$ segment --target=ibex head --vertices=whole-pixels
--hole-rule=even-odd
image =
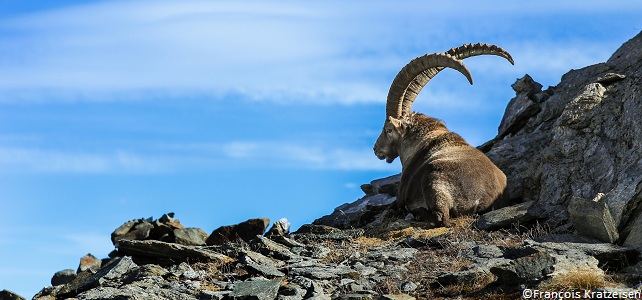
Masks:
[[[399,146],[408,125],[406,118],[410,115],[410,109],[419,92],[435,75],[445,68],[452,68],[463,74],[472,85],[472,75],[461,60],[472,56],[489,54],[503,57],[513,64],[513,60],[509,53],[496,45],[481,44],[468,44],[457,48],[453,48],[445,53],[428,54],[414,59],[399,71],[392,83],[388,94],[386,108],[386,119],[381,133],[374,146],[374,153],[381,160],[385,159],[389,163],[393,162],[395,158],[399,156]]]

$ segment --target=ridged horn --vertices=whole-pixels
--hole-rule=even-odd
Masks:
[[[403,112],[409,111],[410,106],[405,107],[404,104],[405,95],[411,84],[414,79],[426,70],[435,69],[441,67],[442,69],[448,67],[456,70],[463,74],[472,85],[472,75],[461,60],[459,60],[449,54],[443,53],[434,53],[415,58],[402,68],[393,81],[388,94],[386,108],[386,116],[392,116],[396,118],[401,117]],[[432,77],[429,77],[424,84],[425,85]],[[413,105],[410,101],[409,105]]]
[[[504,58],[514,65],[514,61],[510,54],[499,46],[479,43],[477,44],[468,44],[455,48],[451,49],[445,53],[452,56],[456,59],[461,60],[472,56],[483,55],[496,55]],[[435,76],[445,68],[443,67],[433,67],[435,68],[426,69],[415,77],[409,84],[404,94],[402,102],[401,101],[402,112],[408,112],[421,89]]]

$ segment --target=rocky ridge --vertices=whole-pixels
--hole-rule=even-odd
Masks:
[[[545,89],[527,74],[513,85],[516,95],[509,103],[496,138],[480,147],[506,174],[509,180],[507,192],[514,205],[474,217],[458,218],[453,228],[426,228],[404,213],[389,206],[395,199],[399,175],[383,178],[361,186],[367,195],[355,202],[340,206],[333,213],[290,233],[287,219],[277,222],[264,234],[271,221],[265,219],[253,219],[240,224],[220,227],[209,234],[199,228],[186,228],[169,213],[158,219],[138,219],[127,222],[115,230],[111,237],[116,250],[103,260],[89,254],[79,260],[79,268],[59,271],[52,277],[52,286],[45,288],[33,299],[414,299],[459,297],[468,298],[517,298],[525,288],[567,292],[585,290],[641,297],[642,265],[639,261],[642,248],[642,129],[642,34],[623,44],[608,61],[564,74],[559,85]],[[7,290],[0,292],[2,299],[22,299]]]

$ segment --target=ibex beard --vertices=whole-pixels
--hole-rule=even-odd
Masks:
[[[459,135],[448,130],[443,121],[421,114],[410,111],[410,106],[423,86],[445,67],[453,68],[465,75],[472,84],[472,77],[461,60],[474,55],[489,54],[501,56],[513,63],[512,59],[507,52],[496,46],[484,44],[468,44],[451,50],[445,53],[436,53],[416,58],[401,70],[391,86],[386,107],[387,114],[383,129],[374,146],[374,152],[377,157],[390,163],[399,157],[402,165],[402,171],[396,205],[412,213],[416,219],[426,222],[433,227],[442,226],[451,226],[451,217],[479,213],[504,204],[504,191],[506,187],[506,176],[485,154],[469,144]]]

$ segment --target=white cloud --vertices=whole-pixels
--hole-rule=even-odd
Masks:
[[[19,101],[148,99],[160,96],[180,98],[198,96],[221,97],[231,93],[255,100],[341,103],[383,102],[390,82],[396,71],[414,55],[421,55],[423,51],[442,51],[463,40],[485,35],[485,26],[506,26],[485,23],[475,27],[472,16],[509,16],[517,18],[535,13],[587,13],[624,10],[621,5],[605,5],[598,1],[564,4],[554,2],[517,4],[507,1],[500,5],[459,5],[451,3],[409,3],[405,6],[386,2],[332,2],[322,5],[302,2],[280,3],[216,1],[108,1],[10,18],[0,21],[0,32],[11,32],[0,36],[0,101]],[[578,41],[541,44],[539,39],[513,35],[510,30],[502,36],[494,37],[493,41],[503,41],[516,58],[517,67],[501,69],[514,74],[546,69],[564,73],[570,67],[595,62],[595,56],[603,56],[604,47],[597,43],[589,44]],[[568,51],[567,44],[573,44],[575,48]]]
[[[109,173],[113,172],[126,173],[132,172],[137,173],[144,173],[166,171],[171,167],[171,161],[161,157],[152,157],[121,151],[117,151],[109,153],[90,153],[82,151],[73,152],[69,151],[47,150],[32,148],[10,147],[0,147],[0,165],[3,169],[15,172],[69,173]]]
[[[398,164],[389,165],[377,159],[370,148],[334,148],[329,145],[309,145],[305,142],[251,141],[232,141],[227,143],[213,144],[176,144],[163,146],[164,149],[172,149],[172,153],[162,155],[150,150],[109,151],[96,152],[91,150],[77,151],[15,147],[0,147],[0,168],[5,172],[14,172],[99,174],[188,172],[192,170],[218,170],[228,168],[257,168],[339,170],[351,171],[356,170],[401,170]]]

